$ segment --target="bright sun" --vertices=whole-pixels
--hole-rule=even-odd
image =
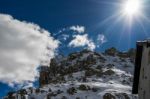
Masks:
[[[140,14],[141,10],[141,4],[140,0],[127,0],[124,4],[123,8],[123,12],[125,15],[130,17]]]

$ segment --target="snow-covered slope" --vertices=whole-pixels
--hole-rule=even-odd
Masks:
[[[46,81],[49,84],[41,84],[41,87],[37,89],[33,88],[29,88],[20,90],[17,92],[10,94],[9,92],[9,97],[13,96],[16,97],[25,97],[25,99],[138,99],[138,97],[131,94],[132,86],[133,73],[134,67],[133,62],[133,58],[131,54],[127,53],[122,53],[115,51],[107,51],[104,53],[98,53],[85,50],[83,50],[83,51],[70,54],[67,57],[59,56],[54,59],[52,59],[50,66],[48,70],[49,72]]]

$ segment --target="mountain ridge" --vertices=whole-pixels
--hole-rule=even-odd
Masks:
[[[24,92],[22,96],[18,91],[20,97],[27,97],[24,99],[32,99],[30,98],[37,99],[85,99],[138,99],[138,97],[134,95],[131,94],[132,86],[133,75],[134,65],[135,50],[133,49],[128,50],[130,51],[125,52],[121,52],[114,48],[109,48],[111,49],[107,49],[104,53],[99,53],[87,50],[83,50],[79,52],[76,52],[72,53],[65,57],[66,56],[58,56],[52,59],[50,65],[50,67],[44,66],[41,67],[40,78],[39,77],[40,88],[35,89],[33,88],[24,89]],[[15,96],[18,93],[14,93],[10,96]],[[4,99],[8,99],[10,98],[6,98],[11,95],[9,95]],[[22,99],[24,98],[20,98],[18,99]]]

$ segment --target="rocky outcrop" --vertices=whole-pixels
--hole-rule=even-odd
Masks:
[[[37,99],[88,99],[101,99],[138,99],[136,95],[134,98],[134,95],[128,93],[131,93],[131,88],[133,76],[132,77],[133,71],[133,64],[134,56],[135,52],[134,49],[132,49],[126,52],[120,52],[114,48],[111,48],[107,50],[106,49],[105,53],[99,53],[86,50],[69,54],[68,56],[57,56],[51,60],[50,66],[41,66],[40,69],[40,79],[39,77],[40,88],[31,88],[23,89],[13,93],[9,93],[5,98],[6,99],[17,99],[13,97],[22,97],[22,99],[27,98],[24,99],[32,99],[30,98]]]
[[[103,99],[132,99],[125,93],[105,93],[103,97]]]

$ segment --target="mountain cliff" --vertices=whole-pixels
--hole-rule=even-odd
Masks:
[[[40,76],[39,80],[40,86],[40,88],[30,88],[22,89],[18,91],[13,93],[13,92],[8,93],[8,96],[5,97],[5,99],[13,99],[12,96],[15,99],[138,99],[138,97],[134,95],[131,94],[133,77],[134,63],[135,50],[133,49],[128,50],[130,51],[124,52],[120,52],[115,49],[116,48],[111,48],[109,49],[108,49],[103,53],[94,52],[86,50],[69,54],[68,56],[59,55],[52,59],[50,65],[50,67],[45,66],[41,66]]]

